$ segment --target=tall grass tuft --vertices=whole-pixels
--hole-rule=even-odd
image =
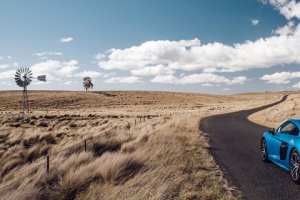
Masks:
[[[87,170],[85,166],[81,166],[80,168],[76,170],[73,168],[63,176],[60,177],[58,182],[54,187],[49,190],[51,190],[50,195],[51,199],[64,200],[71,200],[75,199],[76,195],[80,192],[84,191],[90,184],[95,178],[94,177],[94,173],[91,171]]]
[[[100,157],[98,161],[101,166],[98,170],[99,172],[102,176],[104,182],[110,184],[116,185],[121,184],[134,177],[141,169],[144,165],[141,159],[139,159],[134,155],[130,154],[118,153],[110,153],[106,152],[108,153],[103,154],[101,158]]]
[[[113,140],[107,140],[105,141],[99,140],[93,143],[92,148],[93,153],[97,156],[100,156],[106,152],[113,152],[117,151],[121,148],[121,144],[122,145],[120,141],[115,140],[111,139]]]

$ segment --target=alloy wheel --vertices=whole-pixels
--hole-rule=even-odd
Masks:
[[[292,179],[296,181],[297,180],[299,179],[299,157],[297,151],[293,151],[292,156],[291,154],[290,166]]]

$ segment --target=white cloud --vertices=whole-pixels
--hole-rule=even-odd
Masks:
[[[2,82],[1,84],[6,86],[10,86],[13,85],[7,82]]]
[[[76,77],[83,77],[81,78],[85,77],[89,77],[93,78],[98,77],[103,75],[103,73],[95,71],[87,70],[89,71],[85,71],[77,73],[71,76]]]
[[[20,65],[16,62],[14,62],[12,63],[13,67],[18,67]]]
[[[76,60],[72,60],[68,62],[62,62],[54,60],[49,60],[47,61],[38,63],[34,65],[30,68],[32,71],[34,76],[40,75],[44,75],[45,74],[47,78],[47,82],[49,80],[56,81],[60,81],[60,79],[56,77],[59,76],[71,76],[75,70],[76,71],[79,67],[77,66],[78,62]]]
[[[34,55],[44,58],[45,55],[64,55],[60,52],[43,52],[41,53],[35,53]]]
[[[135,70],[131,70],[131,73],[134,75],[144,76],[148,76],[165,75],[174,74],[175,72],[176,71],[170,68],[171,67],[166,67],[163,65],[158,65],[156,66],[146,67],[139,69]]]
[[[300,82],[296,84],[291,87],[297,88],[300,88]]]
[[[100,54],[95,55],[94,58],[98,60],[100,60],[106,57],[104,54],[98,53]]]
[[[108,79],[103,82],[108,83],[131,83],[142,82],[140,77],[132,76],[128,77],[124,77],[124,76],[122,77],[113,77]]]
[[[255,20],[253,19],[251,20],[252,24],[253,26],[254,24],[254,26],[258,24],[259,22],[259,20]]]
[[[268,38],[261,38],[255,41],[246,41],[243,43],[238,43],[231,46],[216,42],[215,43],[201,44],[197,38],[193,40],[167,41],[169,40],[149,41],[144,43],[139,46],[134,46],[124,49],[117,49],[109,50],[108,60],[99,60],[98,64],[100,68],[108,70],[116,69],[130,71],[133,75],[146,74],[150,67],[157,66],[164,66],[167,68],[175,70],[178,69],[186,71],[198,70],[202,70],[207,73],[218,72],[234,72],[258,68],[269,68],[273,66],[294,63],[300,64],[300,23],[295,28],[290,22],[285,31],[282,27],[275,31],[276,35],[272,35]]]
[[[300,72],[279,72],[269,75],[265,75],[260,78],[262,80],[266,80],[267,82],[267,83],[284,84],[290,83],[290,79],[296,78],[300,78]]]
[[[72,81],[68,81],[63,84],[68,85],[69,85],[73,83]]]
[[[232,89],[228,88],[224,88],[221,90],[226,91],[230,91]]]
[[[110,77],[115,75],[115,72],[111,72],[113,73],[109,73],[103,74],[104,79],[105,78]]]
[[[9,65],[7,64],[2,64],[4,65],[0,65],[0,69],[4,69],[9,67]]]
[[[291,22],[288,22],[288,24],[284,26],[279,28],[275,31],[272,32],[276,33],[274,34],[281,35],[285,36],[292,35],[295,30],[294,26],[294,22],[293,21],[289,21]]]
[[[239,77],[235,77],[232,81],[231,80],[232,84],[238,84],[243,85],[246,80],[247,82],[247,78],[243,76],[237,76]]]
[[[13,79],[15,75],[16,71],[14,70],[8,70],[10,71],[1,72],[0,75],[0,79],[7,79],[5,78]]]
[[[284,16],[289,20],[294,17],[298,18],[299,20],[300,16],[300,2],[296,2],[296,0],[269,0],[269,1],[270,4]],[[268,1],[268,0],[258,0],[264,4],[266,4]]]
[[[62,38],[58,41],[63,42],[70,42],[74,39],[70,37],[66,38]]]
[[[32,85],[46,85],[54,82],[52,81],[47,80],[46,82],[40,81],[34,81],[33,80]],[[50,79],[53,80],[55,79]],[[48,79],[48,78],[47,77],[47,79]]]
[[[13,57],[11,56],[7,56],[8,59],[11,59]]]
[[[209,83],[205,83],[205,84],[200,85],[202,86],[213,86],[213,85]]]
[[[208,73],[204,73],[202,74],[196,74],[184,76],[178,78],[172,75],[167,75],[157,76],[151,80],[151,82],[162,83],[182,84],[186,84],[205,83],[224,83],[229,85],[232,84],[243,84],[247,79],[244,77],[236,77],[232,80],[230,80],[226,78],[223,76],[219,76],[214,74]]]

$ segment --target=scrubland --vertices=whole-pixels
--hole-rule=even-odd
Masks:
[[[253,114],[248,117],[249,119],[250,120],[256,123],[272,128],[277,128],[286,120],[290,118],[300,118],[300,93],[286,93],[289,95],[286,101],[277,105],[261,111]]]
[[[0,199],[234,199],[238,197],[231,192],[236,193],[235,188],[229,188],[224,180],[221,172],[208,152],[208,135],[199,130],[200,120],[205,116],[248,109],[272,103],[281,99],[284,93],[265,93],[232,95],[228,96],[186,93],[143,91],[115,91],[89,92],[51,91],[28,91],[31,110],[26,116],[26,120],[22,124],[18,117],[19,113],[21,95],[21,91],[1,91],[0,97]],[[298,94],[291,94],[288,99],[286,107],[296,101]],[[50,157],[49,173],[46,166],[46,156]],[[265,118],[264,114],[259,114],[260,118]]]

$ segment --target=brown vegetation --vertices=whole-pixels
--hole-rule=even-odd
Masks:
[[[0,199],[7,199],[234,199],[220,171],[207,151],[208,144],[204,133],[198,132],[200,118],[210,115],[252,108],[267,104],[278,100],[282,97],[282,93],[252,94],[225,96],[185,93],[130,91],[88,92],[38,91],[29,91],[29,99],[33,100],[32,111],[24,124],[17,119],[19,106],[18,102],[19,92],[6,91],[0,93]],[[50,155],[50,172],[46,172],[46,155]]]
[[[253,115],[249,116],[249,119],[254,122],[262,125],[274,128],[277,128],[281,123],[290,118],[300,118],[300,94],[298,93],[290,93],[286,101],[280,104],[264,110],[253,114]]]

